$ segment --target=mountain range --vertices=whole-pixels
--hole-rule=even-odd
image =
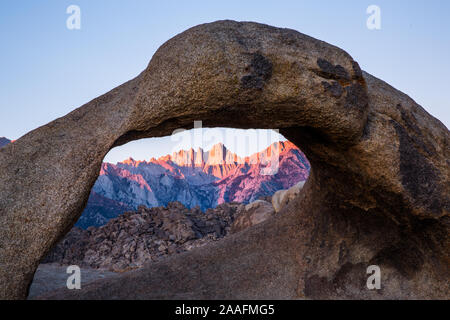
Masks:
[[[240,157],[229,150],[221,143],[215,145],[208,151],[200,149],[181,150],[157,159],[153,158],[148,161],[138,161],[131,158],[115,164],[103,162],[99,176],[91,192],[86,208],[76,225],[84,229],[90,226],[100,226],[124,212],[135,210],[141,205],[148,207],[166,206],[171,202],[178,201],[188,208],[198,207],[203,211],[221,204],[230,202],[249,203],[260,198],[273,195],[276,191],[289,188],[299,182],[307,179],[311,166],[302,151],[289,141],[282,141],[274,143],[262,151],[247,157]],[[0,147],[11,142],[5,138],[0,138]]]
[[[223,203],[230,202],[250,203],[262,197],[269,196],[281,189],[287,189],[300,181],[306,180],[308,176],[310,165],[304,154],[294,145],[288,141],[281,141],[272,144],[264,150],[247,157],[242,158],[229,150],[221,143],[214,145],[209,151],[197,150],[181,150],[172,154],[148,161],[137,161],[131,158],[117,164],[103,163],[98,179],[94,186],[87,206],[77,225],[83,228],[92,225],[97,226],[105,224],[108,220],[129,209],[136,209],[140,204],[149,207],[166,206],[171,202],[178,201],[188,208],[200,207],[203,211]],[[272,166],[276,170],[270,175]]]

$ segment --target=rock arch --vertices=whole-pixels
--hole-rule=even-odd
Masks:
[[[169,40],[156,52],[145,71],[135,78],[63,117],[33,131],[0,151],[0,298],[26,298],[29,283],[40,260],[71,227],[80,215],[97,176],[103,158],[111,148],[135,139],[167,135],[177,128],[190,128],[195,120],[202,120],[205,126],[224,126],[240,128],[276,128],[305,152],[312,165],[311,175],[299,197],[288,205],[279,219],[268,221],[206,249],[195,250],[114,279],[94,283],[77,292],[56,292],[52,297],[89,298],[383,298],[448,298],[449,224],[449,130],[407,96],[361,70],[356,62],[343,50],[295,31],[249,22],[220,21],[194,27]],[[367,265],[378,264],[383,272],[382,290],[368,291],[365,285]]]

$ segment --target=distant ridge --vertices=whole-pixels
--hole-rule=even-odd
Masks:
[[[10,142],[11,144],[11,140],[8,139],[4,137],[0,137],[0,148],[1,148],[9,144]]]

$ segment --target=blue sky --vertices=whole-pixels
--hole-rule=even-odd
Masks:
[[[280,27],[288,27],[338,46],[350,53],[363,69],[387,82],[409,95],[448,127],[450,123],[449,97],[450,49],[450,1],[358,0],[326,1],[233,1],[183,1],[55,0],[9,0],[0,3],[0,100],[0,136],[16,139],[31,130],[65,114],[137,75],[146,67],[156,49],[169,38],[197,24],[223,19],[260,22]],[[114,162],[132,155],[135,159],[146,159],[171,152],[175,143],[167,137],[133,142],[111,151],[106,160]],[[66,28],[67,7],[73,4],[81,8],[81,30],[70,30]],[[368,30],[366,8],[373,3],[381,8],[381,30]]]

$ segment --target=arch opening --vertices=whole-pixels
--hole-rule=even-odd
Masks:
[[[104,159],[100,173],[91,191],[86,207],[75,225],[41,262],[38,275],[31,287],[30,298],[42,293],[38,287],[40,276],[48,268],[54,268],[53,264],[81,266],[85,271],[104,276],[91,268],[119,272],[136,269],[151,261],[158,261],[174,254],[184,252],[243,230],[273,217],[297,195],[309,175],[310,165],[302,151],[274,130],[244,130],[228,128],[200,128],[200,122],[196,121],[197,128],[190,130],[175,130],[172,135],[164,138],[142,139],[135,143],[128,143],[121,147],[113,148]]]

